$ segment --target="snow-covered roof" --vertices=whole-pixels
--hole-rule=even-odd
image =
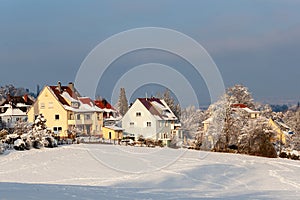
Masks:
[[[71,102],[80,102],[78,100],[72,97],[71,97],[69,93],[65,91],[64,90],[61,94],[62,97],[67,100]]]
[[[138,99],[149,112],[158,120],[177,120],[177,118],[163,99],[153,98],[153,97],[151,98],[140,98]]]
[[[124,129],[120,127],[114,126],[106,126],[103,128],[107,128],[115,131],[123,131]]]
[[[17,103],[16,106],[19,107],[30,107],[32,105],[27,105],[23,103]]]
[[[105,109],[101,109],[105,112],[108,113],[113,112],[117,112],[115,110],[111,109],[103,108]]]
[[[110,116],[109,118],[105,118],[104,121],[117,121],[122,119],[122,117],[121,116],[117,116],[117,117]]]
[[[6,111],[5,113],[0,114],[1,117],[6,116],[26,116],[26,113],[17,108],[15,108],[9,107]]]
[[[12,106],[8,104],[6,104],[2,105],[4,106],[0,106],[0,108],[8,108]]]
[[[247,107],[243,108],[240,108],[243,110],[249,113],[257,114],[261,112],[257,111],[255,111]]]
[[[58,100],[66,110],[79,113],[94,112],[103,112],[103,110],[95,105],[93,101],[88,97],[80,97],[76,94],[67,86],[61,86],[62,91],[59,91],[57,87],[55,86],[50,86],[51,91],[52,91],[57,98]],[[74,102],[75,104],[76,102],[79,107],[73,107]]]
[[[207,119],[202,122],[204,124],[211,123],[213,119],[212,117],[211,117]]]

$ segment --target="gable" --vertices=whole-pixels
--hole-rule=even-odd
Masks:
[[[150,116],[151,120],[151,121],[160,120],[160,119],[158,116],[157,118],[147,109],[146,108],[141,102],[137,99],[129,109],[124,116],[122,120],[123,122],[123,120],[127,121],[131,121],[134,116],[135,119],[137,111],[138,112],[141,112],[141,119],[149,118]]]
[[[62,107],[65,111],[65,109],[63,105],[56,95],[52,92],[49,86],[45,86],[40,93],[35,102],[29,109],[27,113],[31,112],[32,109],[36,109],[39,110],[39,103],[45,103],[45,107],[46,105],[47,107],[46,103],[52,102],[58,106]]]

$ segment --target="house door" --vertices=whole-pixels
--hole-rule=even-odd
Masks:
[[[111,139],[111,132],[109,132],[109,139]]]

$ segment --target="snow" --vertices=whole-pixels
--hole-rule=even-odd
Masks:
[[[163,105],[162,105],[159,103],[155,101],[151,101],[151,104],[157,108],[161,110],[167,110],[167,108]]]
[[[122,131],[125,129],[115,126],[105,126],[106,128],[117,131]]]
[[[298,177],[300,170],[300,162],[284,159],[272,159],[241,155],[204,152],[181,149],[133,147],[126,146],[90,144],[62,146],[57,148],[25,151],[8,151],[0,157],[0,199],[135,199],[254,199],[299,199],[300,191],[300,181]]]
[[[249,113],[261,113],[259,111],[255,111],[247,107],[245,108],[243,108],[241,109]]]
[[[17,108],[15,108],[9,107],[6,111],[5,113],[0,114],[1,117],[6,116],[26,116],[26,113]]]

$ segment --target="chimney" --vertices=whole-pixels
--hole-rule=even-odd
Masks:
[[[28,94],[25,94],[23,97],[23,98],[26,104],[28,101]]]
[[[75,90],[74,83],[73,82],[69,82],[68,86],[72,92],[72,97],[75,96]]]
[[[58,87],[57,87],[60,93],[62,92],[61,83],[62,82],[58,81]]]
[[[9,103],[11,100],[11,96],[9,92],[7,94],[7,98],[6,98]]]

